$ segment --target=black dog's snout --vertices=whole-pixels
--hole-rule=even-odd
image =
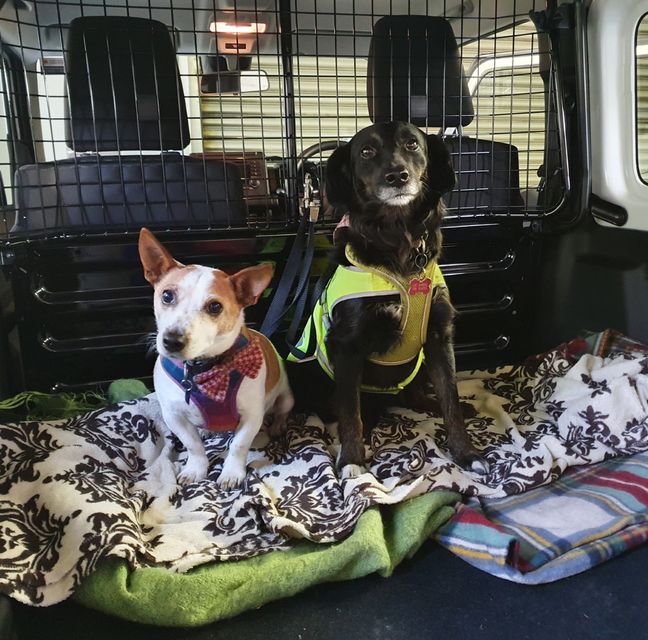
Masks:
[[[409,172],[402,167],[398,167],[386,173],[385,178],[386,182],[391,186],[401,186],[407,183],[409,179]]]
[[[181,351],[184,347],[186,343],[184,335],[179,332],[175,331],[169,331],[164,334],[163,339],[163,344],[165,348],[170,352],[177,352]]]

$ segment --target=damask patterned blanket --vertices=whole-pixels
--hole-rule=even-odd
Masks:
[[[461,398],[475,407],[476,415],[466,420],[471,436],[490,464],[490,473],[483,477],[458,468],[448,457],[442,420],[395,407],[373,432],[367,450],[370,472],[353,479],[339,479],[335,469],[336,440],[316,417],[296,417],[284,438],[270,441],[262,431],[253,444],[245,486],[233,491],[221,491],[215,484],[230,437],[205,431],[204,440],[211,463],[210,479],[184,487],[175,483],[176,466],[184,462],[185,452],[165,427],[154,395],[62,421],[0,424],[0,589],[22,602],[50,605],[63,599],[106,557],[123,557],[132,567],[161,566],[180,572],[210,561],[246,558],[293,545],[297,537],[324,543],[340,540],[349,535],[362,513],[373,504],[393,504],[433,490],[448,489],[471,495],[502,497],[550,482],[570,466],[586,464],[648,449],[647,401],[648,360],[644,355],[617,353],[605,358],[580,353],[571,346],[553,351],[523,366],[462,375],[460,385]]]

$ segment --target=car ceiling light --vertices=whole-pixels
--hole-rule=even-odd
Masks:
[[[220,21],[210,22],[210,31],[214,33],[243,34],[265,33],[267,26],[265,23],[257,23],[253,22],[249,23],[225,22]]]

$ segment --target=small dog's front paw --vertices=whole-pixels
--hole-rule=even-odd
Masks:
[[[351,464],[347,464],[342,467],[341,472],[341,479],[348,479],[357,477],[367,472],[367,468],[362,465]]]
[[[196,457],[188,459],[181,470],[178,474],[178,481],[182,484],[190,484],[204,480],[207,474],[209,463],[206,457]]]
[[[246,473],[245,467],[241,466],[228,465],[225,462],[223,469],[216,482],[220,488],[227,490],[235,489],[241,485],[245,479]]]

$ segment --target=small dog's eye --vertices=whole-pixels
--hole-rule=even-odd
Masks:
[[[207,304],[206,308],[207,312],[212,315],[216,315],[220,314],[223,308],[221,303],[216,301],[213,301]]]
[[[408,150],[413,151],[418,149],[419,147],[418,141],[415,139],[411,139],[407,141],[405,145]]]
[[[375,157],[376,153],[375,149],[369,146],[365,146],[361,151],[360,154],[363,159],[369,159]]]
[[[164,290],[162,293],[161,298],[163,303],[168,305],[174,303],[175,299],[175,293],[171,290]]]

